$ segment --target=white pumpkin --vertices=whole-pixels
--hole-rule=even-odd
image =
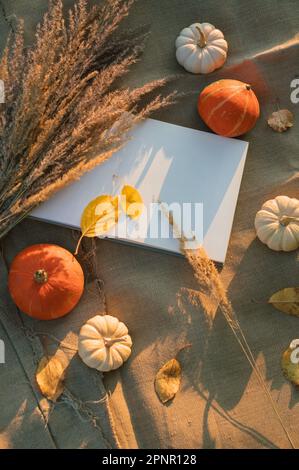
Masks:
[[[258,238],[271,249],[277,251],[291,251],[297,249],[299,246],[299,200],[285,196],[279,196],[274,199],[268,201],[264,203],[260,211],[257,212],[255,220],[255,226]]]
[[[228,45],[222,32],[209,23],[194,23],[189,27],[182,30],[176,40],[176,57],[178,62],[189,72],[196,74],[200,73],[205,74],[212,72],[223,65],[225,62],[227,57]]]
[[[81,329],[79,335],[78,354],[88,367],[94,368],[102,372],[105,372],[119,368],[129,357],[131,353],[132,341],[125,324],[114,317],[109,315],[102,316],[98,315],[88,320]]]

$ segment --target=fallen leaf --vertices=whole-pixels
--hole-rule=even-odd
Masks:
[[[37,368],[36,373],[36,381],[41,392],[48,400],[55,402],[63,392],[64,388],[63,382],[65,374],[65,368],[60,360],[56,356],[46,357],[44,356],[40,361]]]
[[[171,359],[160,368],[156,375],[155,380],[155,389],[160,401],[164,404],[170,400],[174,398],[179,389],[181,380],[181,368],[180,364],[177,359]]]
[[[283,353],[281,361],[281,366],[284,374],[286,378],[294,384],[298,386],[299,384],[299,360],[298,362],[299,354],[298,356],[299,348],[299,340],[293,340],[290,345],[288,349]]]
[[[82,214],[80,223],[83,236],[92,237],[98,236],[103,234],[109,231],[118,221],[119,212],[118,207],[118,196],[114,197],[110,195],[101,195],[90,202],[85,208]]]
[[[299,316],[299,287],[291,287],[289,288],[285,288],[273,294],[268,301],[268,303],[272,304],[275,308],[285,313],[292,315]]]
[[[293,126],[294,122],[294,117],[293,113],[286,109],[284,109],[272,113],[268,119],[268,125],[274,130],[278,132],[283,132],[287,130],[289,128]]]
[[[138,219],[143,212],[144,206],[143,200],[140,194],[137,189],[129,185],[125,185],[122,189],[121,194],[121,202],[124,212],[132,219]]]

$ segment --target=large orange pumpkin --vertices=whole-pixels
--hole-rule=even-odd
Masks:
[[[11,265],[8,280],[8,286],[12,298],[21,311],[35,318],[43,320],[55,319],[63,316],[70,312],[78,302],[82,294],[84,286],[84,275],[81,266],[71,253],[60,246],[48,244],[39,244],[28,247],[19,253],[14,259]]]
[[[253,128],[260,114],[260,109],[258,100],[250,85],[237,80],[224,79],[215,82],[204,88],[199,97],[198,102],[198,110],[199,114],[205,123],[216,133],[223,136],[232,137],[240,136]]]

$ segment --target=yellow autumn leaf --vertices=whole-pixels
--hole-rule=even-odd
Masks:
[[[268,301],[268,303],[272,304],[275,308],[285,313],[292,315],[299,316],[299,287],[291,287],[289,288],[285,288],[273,294]]]
[[[88,237],[92,237],[99,236],[108,232],[118,221],[119,212],[118,207],[118,196],[114,197],[110,195],[101,195],[90,202],[85,208],[82,214],[80,226],[81,224],[82,235]]]
[[[65,375],[65,367],[57,356],[53,356],[51,357],[43,357],[39,363],[36,372],[36,381],[41,392],[48,400],[55,402],[63,392],[64,388],[63,382]]]
[[[135,188],[129,185],[125,185],[122,189],[121,194],[121,204],[124,211],[131,219],[138,219],[141,215],[144,209],[144,203],[139,191]]]
[[[170,400],[173,399],[179,389],[181,381],[181,367],[179,361],[176,359],[171,359],[160,368],[156,375],[155,380],[155,390],[161,402],[164,404]]]

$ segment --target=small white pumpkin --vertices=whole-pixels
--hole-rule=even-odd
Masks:
[[[225,62],[227,57],[228,45],[222,32],[209,23],[194,23],[189,27],[182,30],[176,40],[176,57],[178,62],[189,72],[196,74],[200,73],[205,74],[212,72],[223,65]]]
[[[297,249],[299,246],[299,200],[285,196],[277,196],[277,197],[264,203],[260,211],[257,212],[255,220],[255,226],[258,238],[271,249],[277,251],[291,251]]]
[[[132,341],[125,324],[114,317],[109,315],[97,315],[90,319],[83,326],[80,331],[79,338],[78,351],[79,355],[86,365],[102,372],[105,372],[119,368],[129,357],[131,353]]]

